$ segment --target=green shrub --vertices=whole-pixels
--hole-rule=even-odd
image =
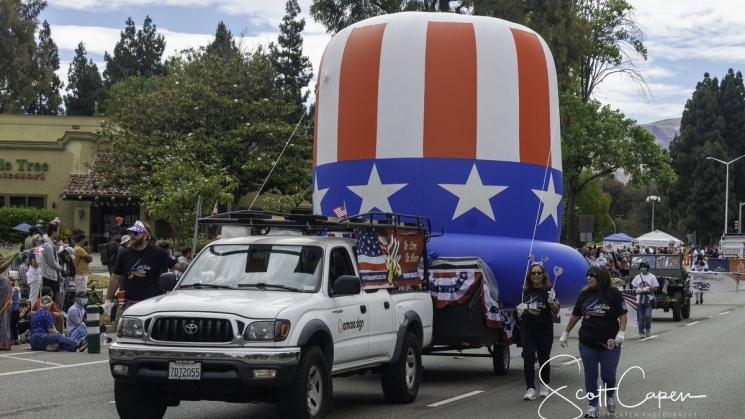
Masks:
[[[27,232],[13,230],[13,227],[23,223],[33,226],[36,222],[37,218],[39,218],[47,223],[51,220],[58,216],[54,211],[43,209],[14,206],[5,206],[0,208],[0,241],[8,243],[22,243],[28,235]]]

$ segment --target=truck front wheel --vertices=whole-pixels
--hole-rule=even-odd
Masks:
[[[114,382],[115,397],[115,403],[118,415],[122,419],[162,419],[167,409],[167,404],[164,400],[153,393],[153,389],[148,385],[140,385],[116,381]]]
[[[671,305],[672,310],[673,314],[673,321],[677,322],[681,321],[682,315],[682,308],[683,298],[682,293],[676,292],[674,295],[676,302]]]
[[[289,387],[279,391],[277,397],[279,417],[283,419],[320,419],[325,417],[332,395],[332,385],[330,372],[322,351],[318,347],[310,346],[303,349],[294,380]]]
[[[417,397],[422,372],[421,353],[416,335],[412,332],[407,332],[403,344],[402,349],[397,360],[392,364],[385,365],[382,370],[381,375],[381,381],[385,399],[390,403],[403,404],[412,403]]]

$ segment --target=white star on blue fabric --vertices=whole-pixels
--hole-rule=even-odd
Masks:
[[[322,215],[321,206],[321,202],[328,191],[330,189],[328,188],[320,190],[318,188],[318,181],[317,176],[314,180],[314,186],[312,199],[313,201],[313,213],[317,215]]]
[[[438,185],[460,198],[453,216],[453,220],[470,210],[475,208],[496,222],[495,217],[491,204],[488,200],[507,189],[508,186],[484,185],[481,179],[475,164],[474,164],[467,180],[465,184],[461,185],[455,184],[440,184]]]
[[[541,200],[542,205],[541,216],[538,225],[542,224],[549,216],[553,218],[556,226],[558,227],[558,207],[561,205],[562,195],[556,193],[556,191],[553,179],[553,175],[551,173],[547,190],[538,190],[532,189],[533,193]]]
[[[374,164],[367,184],[363,185],[347,186],[351,191],[362,198],[362,203],[359,212],[360,214],[368,212],[376,208],[380,211],[387,212],[393,212],[389,201],[389,197],[404,187],[409,184],[382,184],[375,164]]]

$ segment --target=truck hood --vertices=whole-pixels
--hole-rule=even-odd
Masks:
[[[310,293],[303,293],[279,291],[244,290],[219,290],[177,290],[165,295],[145,300],[130,307],[127,311],[126,315],[143,316],[155,313],[174,312],[213,312],[231,313],[249,318],[260,319],[275,319],[280,311],[287,307],[309,299],[314,295]]]

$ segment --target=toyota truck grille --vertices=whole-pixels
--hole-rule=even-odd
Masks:
[[[159,318],[155,320],[151,330],[151,339],[163,341],[182,342],[231,342],[233,339],[233,334],[231,322],[225,319],[201,318]]]

